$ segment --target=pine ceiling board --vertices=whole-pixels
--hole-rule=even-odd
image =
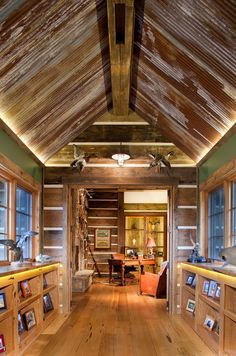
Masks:
[[[175,1],[161,1],[155,2],[147,0],[143,8],[143,2],[136,2],[136,17],[134,47],[131,99],[131,107],[154,124],[177,145],[193,159],[198,161],[232,126],[236,120],[236,109],[235,102],[236,90],[228,82],[227,76],[223,77],[224,71],[216,74],[213,62],[215,58],[210,62],[209,55],[207,58],[208,49],[202,50],[199,57],[197,52],[190,54],[191,49],[187,40],[189,27],[189,35],[194,36],[194,41],[198,43],[197,35],[205,36],[205,29],[209,24],[203,21],[204,14],[195,13],[199,7],[203,10],[199,2]],[[228,38],[231,52],[235,49],[232,42],[232,19],[229,15],[228,23],[229,27],[225,34]],[[221,49],[223,58],[228,49],[222,44]],[[210,1],[205,6],[205,11],[208,12],[208,6],[212,7],[214,2]],[[218,46],[218,35],[210,39]],[[179,22],[181,17],[185,19],[183,24]],[[214,26],[221,26],[219,20]],[[219,10],[220,5],[216,5]],[[209,45],[206,40],[205,45]],[[210,11],[215,12],[214,8]]]
[[[236,38],[236,4],[235,0],[201,0],[197,1],[191,0],[161,0],[157,1],[149,0],[145,0],[145,15],[155,20],[155,23],[159,25],[162,29],[174,38],[191,53],[193,57],[202,61],[210,69],[223,79],[223,82],[230,83],[234,88],[236,84],[236,78],[235,74],[236,66],[236,48],[235,44]],[[136,6],[140,6],[138,1]]]
[[[108,39],[106,20],[106,3],[102,1],[50,1],[42,0],[27,2],[12,14],[0,27],[0,35],[2,39],[0,46],[2,60],[0,64],[1,81],[0,86],[0,94],[1,116],[7,124],[42,161],[46,160],[104,113],[111,105],[110,65]]]

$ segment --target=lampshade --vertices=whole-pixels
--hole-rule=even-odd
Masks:
[[[128,160],[129,158],[130,160],[130,156],[127,154],[121,153],[117,153],[119,154],[114,154],[112,155],[112,159],[117,160],[117,162],[119,166],[123,166],[124,165],[124,161]]]
[[[153,238],[149,237],[147,240],[146,245],[146,247],[151,248],[156,246],[156,244]]]

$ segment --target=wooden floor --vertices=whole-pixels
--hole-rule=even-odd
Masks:
[[[169,316],[166,309],[164,300],[159,300],[149,296],[138,296],[137,285],[117,286],[108,285],[106,279],[96,279],[89,292],[76,295],[72,313],[58,330],[52,334],[52,327],[47,334],[41,335],[29,348],[23,355],[28,356],[109,356],[192,356],[196,355],[209,356],[214,355],[194,332],[177,316]]]

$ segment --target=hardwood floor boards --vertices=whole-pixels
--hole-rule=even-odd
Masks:
[[[149,296],[138,296],[138,285],[118,286],[113,286],[106,284],[104,279],[96,279],[88,292],[76,295],[73,304],[73,311],[60,328],[52,336],[52,327],[50,327],[50,334],[43,333],[28,349],[23,355],[28,356],[145,356],[210,356],[214,355],[188,325],[178,316],[170,316],[166,311],[164,300],[159,300]]]

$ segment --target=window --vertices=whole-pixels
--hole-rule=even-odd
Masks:
[[[233,181],[231,184],[231,220],[231,235],[232,245],[236,244],[236,181]]]
[[[217,189],[209,193],[208,198],[208,257],[214,259],[219,259],[219,253],[222,248],[224,248],[224,190],[223,185]]]
[[[18,186],[17,185],[16,192],[16,241],[21,236],[32,229],[32,193],[29,192],[22,188]],[[32,243],[31,238],[27,240],[26,244],[24,244],[23,249],[23,257],[26,258],[31,258],[32,256]]]
[[[8,237],[8,216],[9,212],[8,201],[8,184],[6,180],[0,177],[0,239],[7,239]],[[7,249],[4,245],[0,245],[0,260],[5,261],[3,260],[7,260]]]

